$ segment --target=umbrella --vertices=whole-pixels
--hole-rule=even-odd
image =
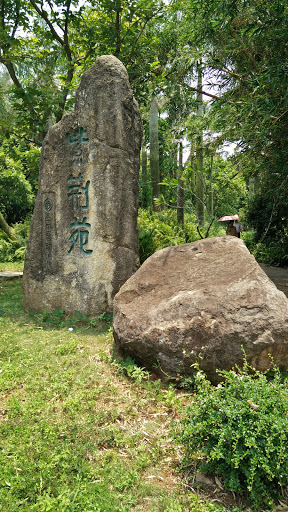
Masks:
[[[217,222],[224,221],[239,220],[239,216],[236,214],[237,215],[229,216],[224,216],[217,220]]]

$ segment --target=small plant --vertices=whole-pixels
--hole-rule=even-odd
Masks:
[[[54,326],[59,327],[63,327],[64,325],[64,318],[65,314],[63,310],[61,310],[58,308],[56,309],[52,312],[45,308],[41,313],[39,320],[44,323],[48,323]]]
[[[114,366],[116,366],[119,372],[119,373],[123,373],[125,374],[133,380],[138,383],[141,383],[142,381],[146,381],[148,380],[150,375],[148,371],[143,368],[139,367],[132,358],[128,356],[125,360],[121,359],[117,360],[119,361],[114,361]]]
[[[102,312],[97,318],[99,321],[108,323],[109,324],[111,323],[113,318],[113,314],[112,313]]]
[[[184,445],[185,452],[183,464],[190,466],[196,463],[202,473],[218,475],[224,479],[224,486],[229,490],[242,493],[252,500],[254,509],[259,510],[264,504],[267,511],[273,504],[273,500],[279,498],[282,488],[288,485],[288,394],[287,383],[283,383],[279,370],[275,367],[272,377],[256,371],[244,360],[243,370],[237,368],[228,372],[219,372],[226,381],[214,388],[196,364],[195,385],[198,392],[186,410],[180,422],[180,426],[176,433],[176,439]]]
[[[76,341],[78,340],[71,340],[57,346],[55,352],[58,355],[67,355],[71,354],[76,353],[79,348],[79,343]]]
[[[190,376],[184,376],[180,378],[178,385],[179,388],[190,390],[194,390],[195,386],[195,379],[194,375]]]

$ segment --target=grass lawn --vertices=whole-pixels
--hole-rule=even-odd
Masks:
[[[0,498],[0,511],[75,512],[163,511],[168,512],[219,512],[225,510],[217,499],[208,501],[183,484],[177,470],[180,449],[171,440],[171,424],[187,394],[162,385],[158,382],[142,381],[146,374],[138,369],[134,379],[128,378],[111,357],[112,339],[111,326],[99,319],[88,319],[79,314],[67,319],[61,310],[50,315],[45,311],[38,314],[25,313],[22,303],[21,278],[7,281],[0,278]]]

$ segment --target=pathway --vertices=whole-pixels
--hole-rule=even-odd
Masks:
[[[23,272],[13,272],[7,271],[5,272],[0,272],[0,277],[7,280],[16,278],[21,277],[23,276]]]
[[[278,289],[282,291],[287,295],[288,295],[288,269],[286,269],[278,267],[272,267],[260,264],[261,267],[265,272],[270,279],[274,282]]]

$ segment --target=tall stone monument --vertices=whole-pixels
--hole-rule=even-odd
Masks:
[[[83,76],[76,94],[75,110],[50,129],[44,141],[40,161],[39,191],[36,200],[25,261],[23,280],[24,306],[30,310],[53,309],[57,308],[70,312],[78,311],[87,314],[92,314],[111,311],[113,298],[121,286],[138,268],[138,238],[137,225],[139,160],[142,132],[142,127],[139,109],[131,90],[126,69],[115,56],[101,56]]]

